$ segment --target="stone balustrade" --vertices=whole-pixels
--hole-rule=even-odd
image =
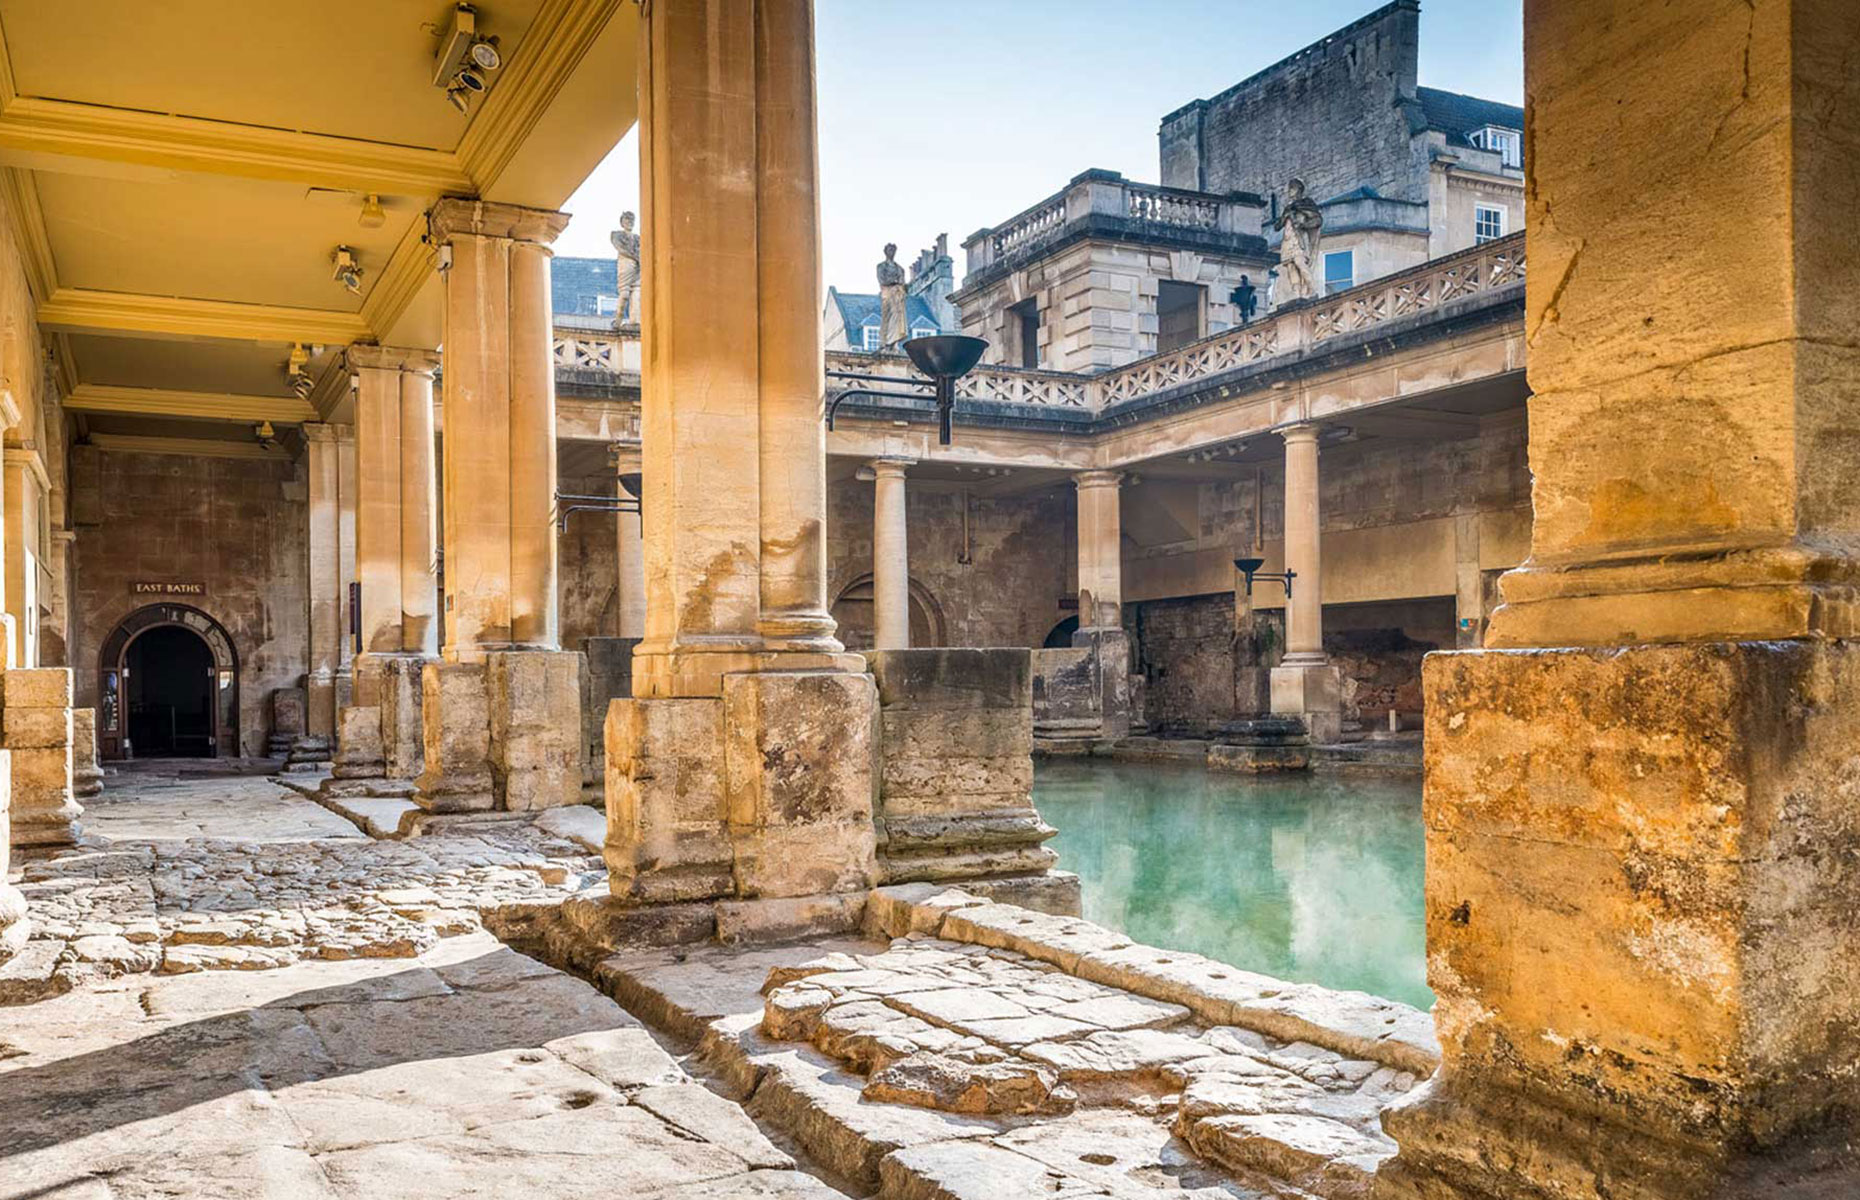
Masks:
[[[1097,375],[990,365],[980,366],[957,383],[959,400],[1094,412],[1259,362],[1306,351],[1336,337],[1434,311],[1480,293],[1508,291],[1521,298],[1526,277],[1524,236],[1521,232],[1295,307],[1277,310],[1252,323],[1209,336],[1177,350],[1152,356]],[[553,334],[557,368],[637,374],[641,348],[637,328],[585,328],[558,320]],[[1217,227],[1227,220],[1220,198],[1119,182],[1116,189],[1144,214],[1140,219]],[[829,350],[825,368],[923,385],[928,399],[927,381],[903,356]]]
[[[1135,235],[1189,232],[1249,240],[1257,246],[1265,206],[1258,196],[1243,193],[1214,194],[1136,183],[1113,171],[1091,170],[1077,176],[1063,189],[998,226],[977,231],[964,244],[970,281],[1010,257],[1055,242],[1075,228],[1097,227]]]

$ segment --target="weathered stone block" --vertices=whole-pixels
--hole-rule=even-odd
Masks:
[[[886,708],[939,709],[1029,710],[1032,696],[1032,668],[1030,651],[1015,649],[935,648],[931,649],[874,651],[866,654],[878,691],[880,705]]]
[[[339,711],[337,721],[338,745],[331,772],[333,777],[343,779],[381,778],[384,773],[381,709],[377,706],[352,705]]]
[[[730,895],[734,888],[723,783],[723,700],[693,697],[689,699],[616,699],[609,704],[605,735],[608,832],[604,853],[614,895],[650,900],[693,900]]]
[[[393,779],[413,779],[418,777],[424,765],[423,719],[424,687],[423,681],[426,659],[410,655],[384,657],[376,684],[379,703],[379,735],[383,775]]]
[[[96,732],[96,710],[91,708],[72,709],[73,771],[73,795],[82,800],[102,793],[103,772],[98,759]]]
[[[871,676],[846,672],[772,672],[724,677],[723,712],[725,791],[739,896],[799,896],[866,889],[876,881],[874,814],[878,780],[877,694]]]
[[[1311,741],[1320,744],[1331,744],[1340,740],[1342,724],[1342,688],[1340,674],[1334,665],[1326,663],[1315,665],[1283,665],[1272,668],[1270,674],[1271,712],[1276,715],[1298,716],[1304,719]]]
[[[22,708],[43,708],[70,707],[72,702],[72,674],[68,668],[16,668],[0,673],[0,695],[7,711]]]
[[[422,721],[424,764],[414,799],[431,813],[489,810],[496,804],[491,762],[491,723],[485,663],[427,662],[423,671],[423,704]]]
[[[1463,1177],[1464,1161],[1541,1162],[1545,1177],[1575,1177],[1652,1157],[1689,1166],[1748,1147],[1772,1151],[1860,1101],[1851,1066],[1860,1052],[1860,938],[1860,805],[1855,805],[1854,746],[1860,743],[1860,646],[1838,643],[1721,643],[1584,650],[1436,654],[1427,660],[1427,906],[1430,973],[1446,1070],[1429,1094],[1388,1119],[1410,1171],[1426,1169]]]
[[[509,651],[490,654],[486,662],[487,701],[491,722],[490,751],[501,809],[526,811],[580,803],[582,776],[581,708],[578,654],[558,651]]]

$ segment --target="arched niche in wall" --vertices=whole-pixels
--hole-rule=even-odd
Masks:
[[[840,590],[831,607],[831,614],[838,625],[837,636],[850,651],[872,649],[875,624],[873,605],[873,576],[868,573],[852,580]],[[947,626],[941,606],[930,591],[917,580],[912,578],[909,587],[911,644],[915,649],[947,645]]]

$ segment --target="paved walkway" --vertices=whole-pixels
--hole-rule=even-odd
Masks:
[[[299,795],[252,776],[192,777],[180,760],[170,763],[137,764],[108,777],[104,794],[86,804],[82,823],[85,833],[116,841],[182,841],[193,837],[257,843],[277,843],[366,836],[348,820]]]

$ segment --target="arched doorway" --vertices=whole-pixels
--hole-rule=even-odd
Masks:
[[[1047,634],[1042,643],[1042,648],[1061,648],[1070,647],[1073,643],[1073,636],[1079,628],[1079,617],[1070,616],[1057,623]]]
[[[166,604],[145,607],[127,617],[106,640],[100,658],[98,729],[99,754],[106,759],[157,757],[218,757],[238,754],[237,659],[230,636],[217,621],[190,606]]]
[[[836,637],[850,650],[872,649],[875,618],[873,603],[873,577],[868,574],[853,580],[841,590],[829,610],[837,625]],[[909,612],[911,643],[914,649],[947,645],[946,627],[940,605],[923,585],[913,578],[909,583]]]

